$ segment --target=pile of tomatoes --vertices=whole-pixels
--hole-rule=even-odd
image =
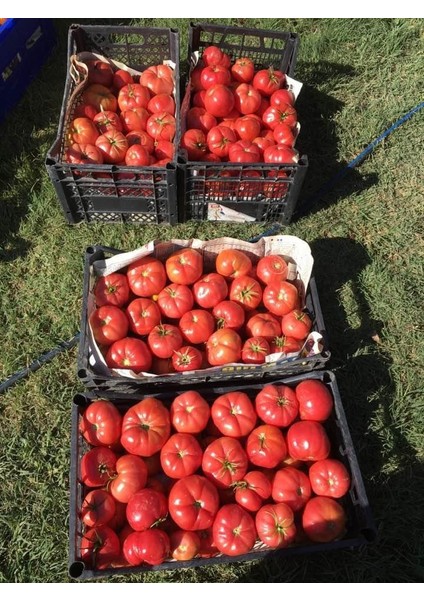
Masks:
[[[173,160],[175,149],[174,140],[176,129],[176,107],[174,95],[174,71],[167,65],[163,64],[151,66],[144,70],[139,77],[134,77],[128,72],[122,69],[114,70],[109,63],[99,60],[87,61],[88,73],[88,85],[82,93],[81,102],[75,109],[67,134],[67,148],[64,154],[64,162],[87,165],[110,164],[128,166],[162,166]]]
[[[191,104],[186,117],[186,130],[182,137],[181,146],[186,150],[189,160],[194,161],[219,162],[224,161],[244,163],[294,163],[298,161],[298,152],[294,149],[297,133],[297,113],[294,106],[295,100],[294,94],[286,87],[286,77],[283,72],[273,68],[256,69],[253,60],[248,57],[237,58],[232,64],[228,54],[215,46],[208,46],[204,50],[200,61],[191,73]]]
[[[312,326],[311,316],[301,307],[301,294],[295,282],[287,281],[288,263],[281,255],[268,255],[257,259],[256,265],[247,253],[232,247],[224,249],[216,254],[214,268],[205,273],[203,255],[198,249],[184,247],[170,254],[163,262],[151,255],[139,259],[121,271],[97,278],[93,290],[96,307],[89,316],[92,333],[109,367],[158,374],[190,371],[236,363],[260,365],[272,354],[300,353]]]
[[[83,498],[79,515],[83,528],[77,555],[90,567],[96,569],[127,566],[157,565],[167,560],[187,560],[212,557],[220,553],[229,556],[240,556],[254,550],[274,549],[314,542],[324,543],[339,539],[346,533],[347,515],[343,499],[350,489],[351,481],[349,470],[337,455],[336,443],[333,448],[325,424],[334,417],[334,400],[329,387],[318,379],[304,377],[289,386],[282,381],[267,384],[245,391],[241,388],[218,395],[191,390],[175,393],[166,403],[155,397],[146,397],[121,411],[114,403],[101,399],[94,401],[80,413],[79,431],[89,445],[80,460],[79,479],[83,486]]]

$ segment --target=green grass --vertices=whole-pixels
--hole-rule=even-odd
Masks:
[[[283,231],[301,237],[311,244],[322,307],[333,353],[329,366],[336,374],[378,532],[377,542],[363,549],[261,561],[114,578],[113,581],[166,582],[424,582],[424,520],[423,497],[424,426],[423,409],[424,331],[423,306],[424,222],[422,164],[424,115],[420,112],[391,135],[356,169],[317,202],[306,202],[336,172],[388,126],[422,100],[424,21],[416,19],[219,19],[219,23],[296,31],[301,39],[296,75],[305,84],[297,105],[302,125],[298,148],[309,157],[310,164],[296,220]],[[59,45],[19,105],[0,127],[0,321],[3,332],[0,349],[0,382],[79,330],[83,271],[83,251],[88,245],[101,244],[129,250],[151,239],[231,236],[246,239],[267,229],[262,223],[244,225],[188,223],[175,226],[67,225],[44,166],[44,158],[56,135],[66,68],[66,31],[72,21],[58,20]],[[59,356],[0,396],[0,582],[67,582],[69,498],[70,411],[73,395],[82,389],[76,377],[76,349]],[[181,32],[181,54],[186,57],[188,20],[144,20],[140,24],[177,27]]]

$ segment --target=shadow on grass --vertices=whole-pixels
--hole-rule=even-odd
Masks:
[[[337,88],[344,80],[353,78],[356,70],[347,65],[323,61],[318,64],[314,63],[298,63],[297,77],[306,82],[303,87],[296,104],[301,125],[301,130],[298,140],[298,148],[301,153],[308,156],[309,168],[300,195],[294,218],[296,220],[307,214],[314,214],[323,208],[355,193],[359,193],[377,183],[377,175],[373,173],[365,177],[360,176],[354,169],[350,169],[347,175],[343,177],[343,184],[338,183],[327,190],[327,185],[348,163],[339,159],[338,152],[338,137],[334,119],[335,115],[342,110],[343,103],[334,96],[319,90],[324,81],[326,86]]]
[[[377,347],[382,324],[371,318],[368,304],[360,286],[360,274],[371,261],[364,247],[356,241],[346,238],[316,239],[310,243],[315,262],[314,269],[332,356],[327,368],[335,372],[336,378],[370,506],[378,530],[377,541],[363,547],[285,558],[271,557],[252,565],[240,580],[244,582],[372,582],[395,581],[411,582],[424,580],[424,571],[422,563],[422,524],[424,520],[424,508],[420,496],[422,489],[423,466],[395,421],[392,412],[396,397],[395,385],[391,377],[391,360]],[[355,305],[354,314],[346,314],[340,296],[347,285],[353,297],[348,306]]]

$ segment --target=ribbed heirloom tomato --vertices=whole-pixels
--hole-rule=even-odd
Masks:
[[[143,297],[150,297],[159,293],[166,286],[166,271],[161,261],[151,256],[146,256],[135,261],[128,267],[127,276],[130,289],[135,295]]]
[[[314,493],[320,496],[326,496],[334,498],[341,498],[349,491],[350,485],[350,476],[348,470],[340,460],[328,458],[313,463],[309,469],[309,477],[312,489]]]
[[[161,314],[157,304],[149,298],[137,298],[128,304],[126,311],[131,331],[141,336],[149,334],[152,329],[160,323],[161,318]]]
[[[171,427],[169,411],[158,399],[151,397],[147,397],[142,400],[128,409],[123,418],[122,426],[121,443],[127,452],[144,457],[149,457],[159,451],[169,437]]]
[[[115,500],[111,494],[105,490],[101,489],[94,489],[87,493],[83,501],[80,514],[82,522],[88,527],[93,527],[107,524],[115,514],[116,506]]]
[[[143,563],[154,566],[160,564],[169,556],[170,548],[169,536],[165,531],[158,528],[154,528],[139,532],[137,531],[130,534],[125,540],[123,546],[123,553],[126,560],[131,566],[137,566]]]
[[[210,273],[205,275],[193,284],[193,291],[194,297],[198,305],[206,309],[215,307],[220,302],[226,298],[228,293],[228,287],[225,278],[221,275],[217,273]]]
[[[175,433],[166,441],[160,452],[161,465],[165,475],[174,479],[179,479],[194,474],[198,469],[202,462],[202,450],[198,441],[192,434],[186,433]]]
[[[331,445],[327,434],[322,424],[316,421],[297,421],[291,425],[287,433],[287,445],[290,456],[294,459],[305,461],[315,461],[324,459],[328,457],[331,449]]]
[[[102,487],[107,484],[108,481],[115,471],[115,467],[117,459],[117,455],[108,447],[97,446],[87,451],[82,457],[80,464],[80,476],[82,483],[89,487],[94,488]]]
[[[111,565],[113,561],[119,559],[120,549],[120,544],[118,536],[107,524],[102,526],[97,526],[87,530],[83,535],[81,540],[80,549],[81,558],[86,565],[92,569],[97,569],[102,570],[107,568]]]
[[[331,414],[333,407],[333,398],[329,390],[324,383],[318,380],[309,379],[301,382],[295,388],[296,395],[299,402],[299,415],[302,420],[307,420],[323,422],[327,420]]]
[[[237,504],[226,504],[220,508],[216,516],[213,526],[213,539],[219,551],[228,556],[237,556],[249,552],[253,547],[256,540],[256,531],[253,517],[247,511]]]
[[[198,531],[205,530],[212,526],[219,507],[219,497],[218,492],[214,484],[205,477],[201,475],[194,474],[177,481],[170,490],[168,502],[170,515],[173,520],[180,528],[190,531]]]
[[[261,302],[262,298],[262,289],[260,283],[255,279],[247,275],[243,275],[235,278],[232,282],[230,288],[229,299],[241,305],[246,310],[253,310],[257,308]]]
[[[191,344],[201,344],[207,342],[213,334],[215,327],[215,321],[212,315],[209,311],[202,309],[194,309],[185,313],[181,318],[179,322],[179,328],[182,333],[184,338]]]
[[[274,468],[287,456],[287,447],[282,433],[280,429],[273,425],[260,425],[253,430],[248,436],[246,444],[246,452],[251,463],[259,467],[268,468]]]
[[[79,423],[79,430],[89,444],[93,446],[111,446],[118,442],[120,437],[121,431],[122,418],[120,412],[112,402],[101,399],[91,403],[85,410]]]
[[[216,271],[222,275],[231,279],[234,279],[240,276],[247,275],[252,271],[252,261],[246,253],[236,249],[224,249],[217,254],[215,264]]]
[[[213,421],[215,425],[223,435],[236,438],[244,437],[250,433],[256,424],[257,417],[251,401],[249,397],[245,392],[239,391],[231,391],[217,397],[212,404],[211,415]]]
[[[212,313],[216,320],[218,328],[228,328],[238,330],[243,326],[245,319],[245,311],[240,305],[235,302],[228,300],[223,300],[223,301],[214,306]]]
[[[282,256],[276,255],[268,255],[261,258],[258,262],[256,272],[259,280],[266,285],[274,283],[279,283],[287,279],[288,271],[288,264]]]
[[[197,370],[201,368],[203,363],[203,356],[199,349],[192,346],[183,346],[178,350],[174,352],[171,358],[173,366],[176,372],[185,372],[190,371]]]
[[[235,499],[237,503],[250,512],[257,512],[262,505],[264,501],[268,499],[271,495],[272,487],[271,480],[262,471],[254,470],[247,473],[242,480],[238,481],[234,484],[235,494]]]
[[[248,458],[240,442],[236,439],[231,437],[224,436],[215,440],[208,445],[204,451],[202,462],[202,469],[206,477],[210,479],[217,488],[228,488],[235,482],[243,478],[247,472],[248,466]]]
[[[312,320],[308,314],[299,310],[294,310],[283,316],[281,324],[282,333],[286,336],[300,340],[304,340],[308,335],[311,330],[312,324]]]
[[[170,408],[170,412],[172,424],[175,429],[180,432],[191,433],[195,434],[200,433],[206,428],[210,415],[210,408],[208,402],[196,391],[190,390],[180,394],[174,398]]]
[[[165,517],[168,511],[168,505],[166,495],[156,490],[149,488],[144,488],[132,495],[127,504],[126,514],[129,525],[136,531],[144,531],[150,528],[152,525]]]
[[[213,366],[218,366],[230,363],[235,363],[240,361],[242,348],[242,341],[240,336],[235,330],[228,328],[222,328],[213,333],[208,339],[206,345],[206,350],[208,363]]]
[[[274,548],[281,548],[289,546],[294,540],[296,536],[296,529],[293,512],[290,507],[283,503],[276,504],[268,504],[261,507],[256,514],[255,520],[256,530],[261,541],[269,547]]]
[[[165,266],[167,275],[171,282],[184,285],[191,285],[200,278],[203,272],[203,258],[200,252],[193,248],[181,248],[181,249],[173,253],[166,259]]]
[[[288,466],[275,472],[272,486],[272,497],[275,503],[283,502],[291,508],[293,512],[297,512],[303,508],[311,496],[312,492],[309,477],[302,471],[293,467]]]
[[[129,325],[128,319],[125,313],[120,307],[105,305],[94,310],[89,317],[89,322],[93,333],[94,339],[100,344],[109,345],[127,336]]]
[[[317,542],[330,542],[340,538],[344,535],[346,528],[347,516],[342,506],[335,499],[321,496],[316,496],[309,500],[304,509],[302,516],[302,523],[303,529],[310,540]]]
[[[141,457],[133,455],[127,454],[118,458],[115,469],[116,473],[112,476],[108,485],[108,489],[116,501],[123,503],[128,503],[129,499],[137,492],[145,487],[147,480],[147,466]]]
[[[183,337],[179,328],[173,325],[164,323],[161,323],[153,328],[148,335],[148,344],[151,351],[154,355],[160,358],[171,358],[175,352],[181,348],[183,344]]]
[[[130,369],[135,372],[148,371],[152,363],[152,355],[146,343],[141,339],[130,337],[125,337],[115,342],[110,346],[105,358],[107,364],[109,368],[122,369]]]
[[[282,385],[268,384],[262,388],[255,398],[255,408],[259,417],[265,423],[279,427],[287,427],[292,424],[298,415],[298,401],[295,393],[293,389],[286,385]]]

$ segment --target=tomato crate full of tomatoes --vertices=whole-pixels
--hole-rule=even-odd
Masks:
[[[67,221],[71,224],[86,222],[153,224],[174,224],[178,222],[177,190],[177,151],[180,133],[179,122],[180,103],[179,92],[179,33],[170,28],[147,28],[124,26],[101,26],[71,25],[68,36],[68,69],[57,137],[46,158],[46,167]]]
[[[323,370],[262,383],[232,386],[211,385],[201,388],[141,394],[136,398],[107,399],[90,394],[77,394],[72,405],[69,544],[69,577],[80,580],[158,570],[205,566],[227,562],[254,560],[360,547],[375,541],[376,529],[334,373]]]
[[[189,75],[181,110],[180,177],[179,188],[180,214],[184,220],[217,220],[241,222],[253,221],[290,223],[308,166],[307,155],[301,155],[296,148],[300,125],[295,103],[302,84],[293,79],[299,42],[298,36],[294,33],[203,24],[190,26],[190,37],[188,57]]]
[[[88,248],[86,252],[80,341],[78,359],[78,376],[86,388],[99,394],[112,393],[136,394],[147,388],[180,387],[208,382],[232,383],[239,380],[263,380],[289,374],[322,368],[331,356],[315,281],[312,275],[313,260],[309,245],[297,236],[264,237],[255,243],[230,238],[159,241],[153,241],[138,249],[128,252],[102,247]]]

